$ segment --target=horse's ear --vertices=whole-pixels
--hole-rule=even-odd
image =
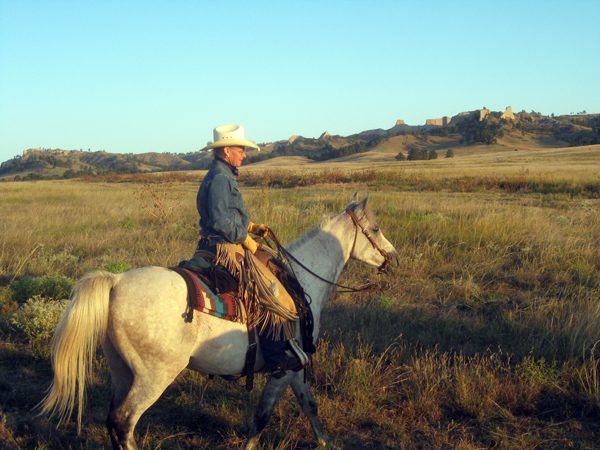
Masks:
[[[359,213],[361,216],[367,204],[369,196],[369,193],[360,203],[358,200],[358,191],[354,196],[348,208],[352,210],[358,215]]]

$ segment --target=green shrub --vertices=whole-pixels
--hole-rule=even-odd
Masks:
[[[104,266],[104,270],[105,270],[112,273],[122,273],[131,270],[131,265],[125,262],[120,261],[115,263],[106,265]]]
[[[136,225],[132,218],[130,216],[126,216],[125,218],[118,223],[118,225],[122,228],[128,229],[132,229],[136,227]]]
[[[0,286],[0,305],[12,299],[12,292],[8,287]]]
[[[39,296],[49,298],[55,300],[68,299],[73,286],[75,284],[75,280],[63,275],[52,274],[40,277],[36,277],[24,276],[12,282],[9,286],[12,292],[12,299],[22,304],[29,299],[35,296]]]
[[[0,316],[12,312],[18,305],[12,298],[12,291],[7,287],[0,287]]]
[[[52,336],[55,328],[66,309],[70,301],[66,300],[58,301],[38,295],[27,300],[13,315],[9,322],[11,328],[15,331],[22,334],[27,335],[30,341],[36,341],[48,339]]]

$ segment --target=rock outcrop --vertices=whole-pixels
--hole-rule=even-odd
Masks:
[[[456,123],[468,119],[472,120],[483,121],[490,113],[489,109],[483,108],[485,109],[478,110],[459,113],[458,115],[452,117],[449,123]]]
[[[279,141],[274,143],[274,147],[273,148],[274,151],[287,147],[291,145],[295,142],[301,142],[305,140],[305,138],[299,135],[293,135],[286,141]]]
[[[441,118],[435,119],[430,119],[426,120],[425,126],[444,126],[457,123],[464,120],[471,120],[482,121],[492,112],[488,109],[485,108],[480,110],[470,111],[460,113],[452,117],[445,116]],[[507,107],[507,112],[504,114],[509,114],[514,120],[514,116],[510,107]]]
[[[503,114],[501,115],[501,119],[504,118],[504,119],[513,120],[513,121],[516,120],[516,119],[512,111],[512,110],[511,106],[508,106]]]
[[[488,109],[482,109],[475,112],[478,113],[478,118],[476,114],[476,118],[480,121],[483,121],[490,113],[491,111]]]
[[[329,131],[325,131],[319,138],[319,140],[326,140],[330,138],[332,136],[327,132]]]
[[[451,120],[449,117],[445,116],[443,118],[437,119],[430,119],[426,120],[426,125],[444,126],[450,124]]]

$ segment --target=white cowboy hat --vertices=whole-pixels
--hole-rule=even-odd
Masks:
[[[245,135],[244,127],[239,125],[223,125],[215,128],[213,133],[214,135],[214,143],[208,145],[201,150],[211,149],[221,147],[232,146],[251,147],[260,150],[259,146],[253,142],[246,140]]]

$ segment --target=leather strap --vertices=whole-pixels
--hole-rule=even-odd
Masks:
[[[254,376],[254,368],[256,360],[257,348],[255,328],[250,319],[247,324],[249,344],[246,354],[245,367],[242,375],[246,377],[246,391],[250,392],[253,388]]]
[[[297,259],[282,246],[272,229],[268,228],[268,237],[272,239],[279,252],[286,258],[292,261],[315,277],[326,283],[346,290],[337,291],[341,293],[362,292],[377,292],[389,290],[390,286],[384,286],[376,287],[372,284],[358,289],[336,283],[322,277],[309,269]],[[372,244],[378,249],[385,259],[383,264],[379,269],[379,273],[384,273],[391,260],[388,254],[375,243],[367,232],[367,237]],[[365,232],[364,228],[353,213],[349,214],[356,226],[355,229],[355,237],[351,254],[353,253],[356,242],[359,225]],[[267,235],[262,238],[266,240]],[[351,212],[350,210],[346,210],[346,212]]]
[[[382,264],[379,269],[379,273],[383,273],[386,272],[387,268],[391,261],[391,258],[388,253],[379,246],[368,231],[362,224],[361,222],[365,216],[364,214],[359,220],[352,210],[348,209],[347,208],[346,212],[352,219],[356,226],[355,239],[352,249],[352,254],[356,243],[356,239],[358,231],[358,227],[360,227],[363,233],[368,240],[375,249],[383,256],[384,260]]]
[[[187,288],[187,307],[184,322],[189,323],[193,322],[195,303],[197,296],[196,288],[189,274],[185,269],[178,267],[172,267],[169,269],[179,274],[185,281]]]

